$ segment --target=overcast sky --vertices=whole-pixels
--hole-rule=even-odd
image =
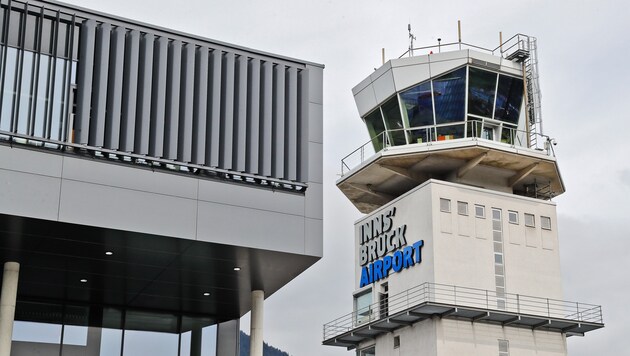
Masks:
[[[354,355],[342,348],[321,346],[322,324],[352,311],[353,271],[353,223],[361,215],[336,188],[341,158],[368,140],[368,135],[359,118],[350,89],[381,64],[381,48],[385,48],[387,58],[399,57],[407,48],[407,23],[411,24],[419,46],[457,40],[457,20],[462,20],[463,41],[486,47],[497,47],[499,30],[507,38],[518,32],[538,37],[544,132],[557,139],[556,153],[567,192],[557,199],[565,299],[602,305],[606,327],[582,337],[571,337],[568,341],[570,356],[627,354],[627,336],[630,331],[630,242],[628,217],[630,200],[630,118],[626,104],[630,104],[630,1],[527,1],[300,1],[219,1],[205,0],[181,1],[147,0],[71,0],[77,5],[226,42],[324,64],[324,258],[265,302],[264,340],[294,355]],[[241,326],[248,332],[248,318],[244,317]]]

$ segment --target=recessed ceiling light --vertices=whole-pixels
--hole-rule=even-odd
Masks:
[[[82,283],[86,283],[87,281],[87,279],[81,279],[80,282]]]
[[[211,294],[208,292],[204,292],[203,294],[204,296],[208,296]]]
[[[234,267],[233,270],[235,271],[239,271],[242,269],[239,267]]]
[[[111,251],[107,251],[104,253],[108,256],[114,255],[113,254],[113,252]]]

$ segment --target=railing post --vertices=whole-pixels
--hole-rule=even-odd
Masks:
[[[489,299],[488,290],[485,290],[486,296],[486,309],[489,309]]]
[[[577,315],[575,316],[577,316],[577,320],[582,321],[582,319],[580,315],[579,302],[576,302]]]
[[[517,303],[517,313],[520,314],[520,299],[519,294],[516,295]]]
[[[551,317],[550,313],[549,298],[547,298],[547,305],[548,313],[548,317]]]
[[[456,291],[456,287],[454,284],[453,288],[454,296],[454,304],[457,305],[457,298]]]

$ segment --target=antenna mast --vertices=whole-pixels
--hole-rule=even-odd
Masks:
[[[416,38],[415,35],[412,34],[411,30],[411,26],[409,23],[408,25],[409,39],[410,43],[409,48],[409,55],[410,57],[413,56],[413,42]]]

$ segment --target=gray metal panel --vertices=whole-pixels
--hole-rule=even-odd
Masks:
[[[259,172],[265,176],[271,176],[272,170],[272,128],[273,106],[272,102],[273,96],[273,63],[267,61],[262,63],[261,80],[260,130]]]
[[[149,151],[149,138],[151,107],[152,76],[153,52],[155,35],[146,32],[141,38],[140,42],[139,65],[137,102],[135,128],[134,153],[147,155]]]
[[[272,149],[272,177],[281,178],[285,177],[284,166],[285,154],[284,150],[285,144],[285,74],[285,66],[281,64],[275,64],[273,72],[273,89],[272,140],[273,144]]]
[[[308,69],[304,69],[298,72],[298,150],[297,154],[298,164],[297,180],[301,182],[307,182],[309,179],[309,172],[308,165],[310,161],[308,140],[309,138],[309,123],[311,119],[318,119],[309,117],[309,78],[310,72]]]
[[[259,166],[260,123],[260,90],[261,68],[261,63],[259,59],[253,58],[249,60],[248,79],[247,123],[247,135],[246,171],[249,173],[256,174],[260,173]]]
[[[225,169],[232,169],[233,130],[234,122],[234,83],[235,57],[234,53],[225,53],[223,57],[222,71],[221,114],[221,150],[219,167]]]
[[[140,32],[136,30],[132,30],[126,34],[123,91],[122,112],[121,123],[121,129],[119,147],[120,151],[132,152],[134,147],[133,143],[134,137],[137,95],[138,73],[139,44],[140,38]]]
[[[149,146],[149,155],[160,158],[163,157],[164,139],[165,106],[166,100],[167,72],[168,40],[166,37],[160,37],[154,42],[153,75],[152,91],[151,116]]]
[[[168,54],[167,75],[166,108],[164,134],[164,158],[173,159],[177,159],[177,141],[178,135],[179,113],[180,84],[181,66],[181,51],[182,43],[178,39],[169,43]]]
[[[239,319],[224,322],[217,324],[216,341],[216,355],[234,356],[238,356],[240,353],[239,349],[240,345],[240,323]]]
[[[297,154],[299,149],[298,144],[298,126],[297,122],[298,118],[298,77],[297,68],[293,67],[288,67],[286,73],[287,75],[285,89],[286,90],[285,95],[285,178],[292,181],[297,180]]]
[[[118,149],[119,145],[121,118],[123,79],[125,35],[126,31],[125,27],[118,27],[113,30],[110,43],[109,64],[108,97],[106,114],[105,137],[104,146],[109,149]]]
[[[220,138],[221,120],[221,84],[222,62],[222,51],[215,49],[211,55],[210,62],[209,95],[210,108],[208,111],[208,122],[206,136],[206,165],[213,167],[219,167]]]
[[[195,44],[188,43],[184,47],[182,53],[182,64],[181,77],[180,100],[179,126],[178,135],[178,152],[177,156],[179,161],[186,162],[191,162],[193,126],[193,100],[195,65]]]
[[[153,65],[153,41],[156,37],[150,33],[146,33],[140,37],[140,52],[138,78],[138,99],[136,109],[136,124],[134,146],[134,153],[146,155],[149,151],[149,125],[151,118],[151,97]]]
[[[234,117],[234,141],[233,164],[233,168],[237,171],[242,172],[246,170],[246,154],[247,120],[247,84],[248,58],[244,56],[239,56],[236,61],[235,82],[235,95],[234,106],[235,110]]]
[[[77,113],[75,123],[75,142],[82,144],[88,144],[91,101],[91,95],[93,75],[95,41],[96,25],[96,21],[92,20],[87,20],[82,24],[81,28],[82,33],[80,41],[81,41],[79,57],[79,66],[77,76]]]
[[[103,22],[96,30],[95,56],[92,95],[92,111],[89,135],[89,145],[98,147],[102,147],[104,143],[105,120],[108,82],[109,60],[111,25]]]
[[[192,154],[192,162],[201,165],[205,164],[206,142],[207,106],[208,100],[208,55],[209,49],[205,47],[201,47],[196,50],[195,63],[195,77],[194,100],[193,123]]]

